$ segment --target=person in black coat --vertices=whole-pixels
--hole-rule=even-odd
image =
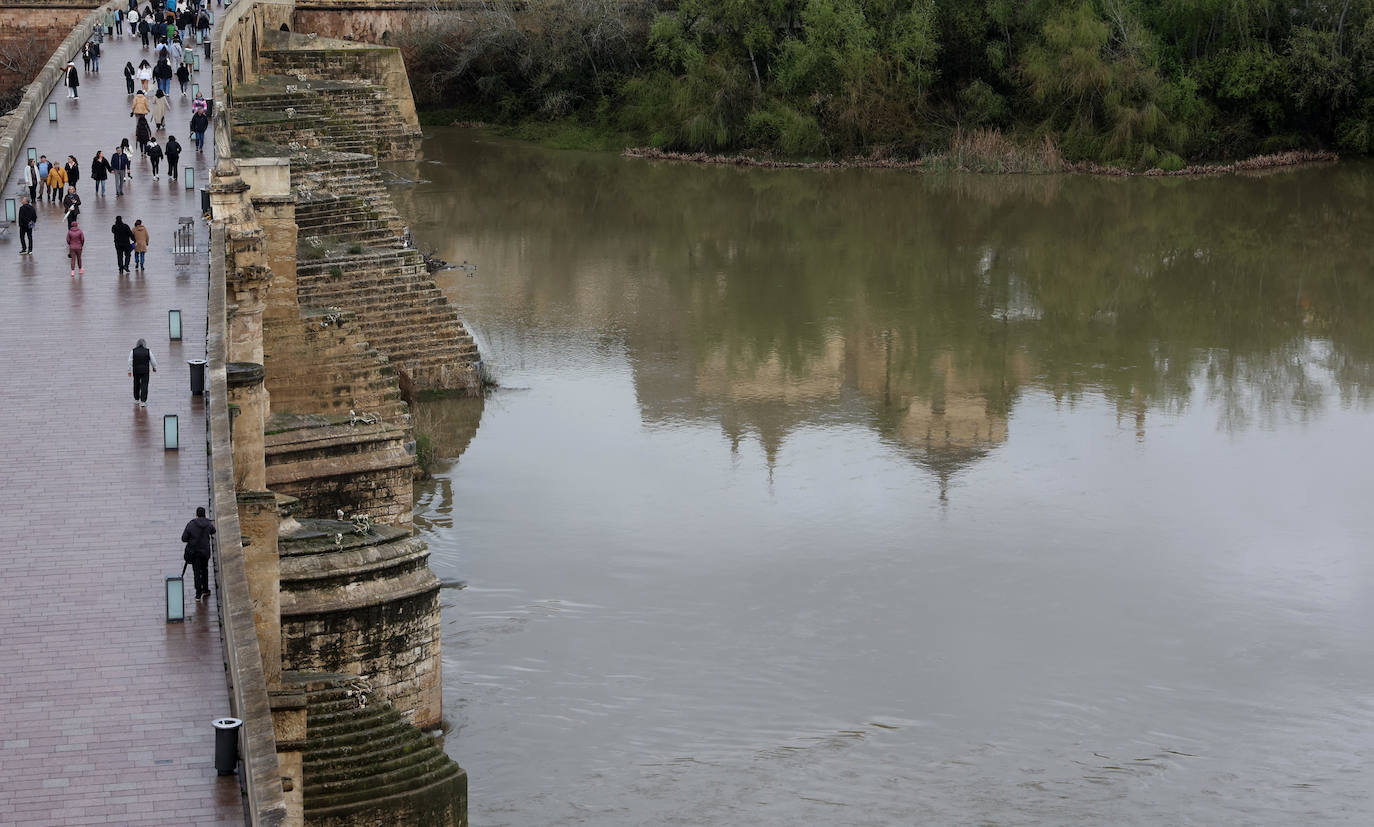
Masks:
[[[134,235],[131,227],[122,221],[122,216],[117,215],[114,223],[111,228],[114,245],[116,250],[118,271],[121,276],[130,273],[130,261],[134,245]]]
[[[167,159],[169,179],[174,181],[178,179],[178,163],[182,148],[179,142],[172,136],[168,136],[164,146],[164,151]]]
[[[135,79],[136,73],[133,64],[129,60],[124,68],[123,73],[125,78],[127,92],[131,97],[135,92]]]
[[[208,581],[208,564],[211,554],[210,537],[216,533],[214,523],[207,518],[204,507],[197,507],[195,516],[186,526],[180,539],[185,543],[184,561],[191,564],[194,573],[195,599],[210,596]]]
[[[64,210],[66,221],[68,228],[76,221],[80,213],[81,200],[74,186],[69,189],[61,203]]]
[[[204,111],[196,111],[191,117],[189,127],[193,134],[195,145],[198,152],[202,150],[204,141],[204,135],[209,125],[209,119]]]
[[[79,180],[81,174],[79,163],[74,156],[69,155],[64,167],[67,177],[67,184],[72,187],[75,187]]]
[[[32,232],[37,219],[37,213],[29,198],[25,196],[16,216],[19,227],[21,244],[21,255],[31,255],[34,247]]]
[[[187,87],[190,80],[190,72],[186,63],[182,63],[178,67],[175,74],[180,86],[181,96],[186,96],[187,92]]]
[[[152,135],[152,131],[147,119],[142,115],[138,115],[135,134],[135,141],[139,149],[141,155],[146,155],[146,146]]]
[[[64,82],[68,89],[67,97],[71,98],[79,98],[79,86],[80,84],[79,75],[74,63],[68,62],[66,70],[66,74]]]
[[[101,150],[97,152],[91,163],[91,169],[90,176],[94,184],[95,194],[104,196],[105,192],[106,181],[112,171],[112,167]]]
[[[152,176],[155,181],[159,179],[159,166],[164,154],[162,149],[155,138],[150,138],[145,146],[145,154],[151,164],[152,170]]]
[[[153,76],[157,83],[158,90],[165,95],[170,94],[170,83],[174,73],[170,63],[164,55],[158,62],[153,71]]]

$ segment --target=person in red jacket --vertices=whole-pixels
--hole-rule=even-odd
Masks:
[[[85,240],[84,232],[80,228],[76,220],[70,223],[66,238],[71,264],[71,275],[75,276],[79,272],[84,275],[84,268],[82,264],[82,252],[84,248]]]

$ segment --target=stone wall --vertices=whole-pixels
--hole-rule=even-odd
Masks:
[[[466,824],[466,773],[414,726],[438,726],[442,711],[439,589],[423,542],[410,536],[414,451],[407,403],[401,399],[399,372],[385,354],[401,342],[378,338],[378,320],[363,322],[372,304],[348,308],[325,303],[336,296],[302,290],[301,278],[313,283],[322,273],[302,270],[301,250],[309,250],[311,264],[370,245],[399,249],[400,228],[385,192],[328,159],[322,166],[305,142],[346,141],[354,150],[413,152],[415,134],[378,84],[365,79],[314,81],[326,89],[296,96],[297,76],[265,76],[266,52],[292,40],[278,28],[290,20],[290,0],[240,0],[225,12],[216,36],[222,65],[216,76],[215,146],[219,157],[209,190],[213,217],[222,230],[223,313],[227,358],[244,361],[228,367],[230,401],[239,401],[233,455],[238,516],[259,564],[249,566],[250,594],[235,597],[234,611],[256,610],[261,656],[281,655],[266,673],[272,694],[279,772],[292,780],[290,804],[303,806],[305,823],[339,825]],[[296,74],[376,68],[362,49],[351,64],[320,53],[304,61]],[[418,306],[392,306],[384,324],[403,332],[410,317],[425,318]],[[277,599],[275,625],[260,582],[270,574]],[[348,207],[340,216],[320,211],[330,203]],[[328,520],[339,511],[359,524]],[[322,276],[343,281],[343,267]]]
[[[349,417],[327,417],[277,413],[268,424],[270,433],[266,436],[266,481],[271,490],[299,499],[295,513],[311,517],[334,516],[341,510],[347,519],[363,513],[377,523],[410,527],[413,507],[414,445],[408,428],[384,422],[355,422]]]
[[[91,4],[86,4],[84,14],[74,25],[58,30],[64,38],[26,89],[17,107],[0,119],[0,168],[7,170],[12,169],[24,148],[23,143],[44,105],[48,96],[62,78],[66,63],[77,58],[81,46],[90,36],[91,28],[100,18],[106,5],[91,10]],[[13,15],[20,19],[43,20],[48,4],[0,6],[0,21]],[[69,12],[75,14],[79,11],[63,4],[59,1],[57,14],[59,19]],[[13,36],[22,37],[23,29],[17,25],[12,31]]]
[[[257,79],[261,45],[267,32],[276,32],[291,26],[294,4],[291,0],[254,0],[236,3],[221,12],[226,18],[218,25],[222,43],[219,52],[225,91],[231,101],[234,88],[242,83],[251,83]]]
[[[351,522],[304,520],[299,530],[281,539],[283,660],[290,670],[340,672],[365,676],[371,688],[422,730],[438,726],[441,718],[441,654],[439,600],[440,583],[427,566],[428,548],[406,530],[376,526],[363,535],[356,532]]]
[[[272,41],[275,48],[264,50],[261,70],[265,75],[272,73],[325,80],[337,80],[343,78],[362,78],[380,84],[388,90],[390,103],[398,107],[401,118],[406,126],[418,132],[419,124],[404,60],[397,49],[383,47],[338,39],[306,26],[297,31],[319,33],[319,38],[298,34],[290,36],[283,43],[280,38]],[[303,25],[297,10],[297,26]],[[350,18],[368,16],[352,14]]]
[[[58,46],[75,30],[89,34],[89,28],[78,29],[77,25],[99,4],[88,0],[55,0],[50,3],[0,4],[0,52],[6,59],[0,62],[0,98],[33,81],[44,67]]]

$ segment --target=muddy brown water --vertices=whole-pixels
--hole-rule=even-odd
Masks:
[[[441,274],[501,387],[484,400],[421,404],[415,419],[450,459],[419,493],[416,520],[439,576],[468,586],[443,592],[446,749],[469,770],[473,825],[1368,824],[1374,811],[1374,532],[1371,528],[1374,360],[1374,165],[1348,164],[1206,180],[1118,180],[708,168],[541,149],[456,130],[433,130],[422,162],[394,168],[424,182],[394,189],[420,246],[478,269]]]

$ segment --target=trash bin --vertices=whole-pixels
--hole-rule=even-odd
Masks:
[[[203,395],[205,388],[205,373],[207,364],[206,360],[198,359],[186,360],[190,370],[190,386],[192,395]]]
[[[243,722],[236,718],[227,717],[212,721],[216,731],[215,752],[215,766],[219,775],[232,775],[236,773],[236,766],[238,758],[238,734]]]

